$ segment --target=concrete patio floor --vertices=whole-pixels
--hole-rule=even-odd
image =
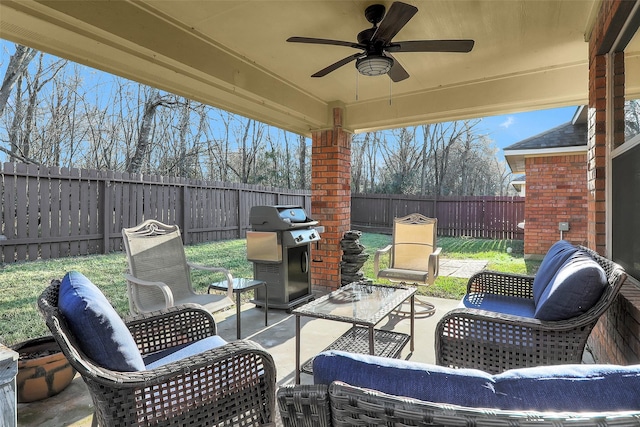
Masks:
[[[277,385],[293,384],[295,373],[295,316],[283,310],[269,310],[268,327],[264,327],[264,311],[250,303],[242,305],[242,337],[259,343],[273,355],[277,368]],[[58,427],[63,426],[85,427],[91,425],[93,407],[86,386],[78,374],[70,386],[59,394],[43,401],[18,405],[18,426]],[[433,363],[435,358],[434,345],[434,330],[436,324],[442,315],[456,306],[459,301],[434,298],[424,298],[436,305],[436,313],[429,317],[416,316],[415,352],[410,353],[408,344],[401,354],[401,358],[424,362]],[[301,318],[301,342],[303,362],[321,351],[348,329],[351,325],[322,319]],[[235,308],[215,315],[220,335],[228,341],[236,340],[236,323]],[[378,328],[408,333],[410,325],[409,317],[393,313],[378,325]],[[313,383],[312,375],[301,373],[301,383]]]

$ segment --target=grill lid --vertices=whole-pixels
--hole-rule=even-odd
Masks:
[[[249,221],[255,231],[285,230],[312,227],[318,224],[318,221],[315,221],[308,217],[302,207],[294,205],[276,205],[272,206],[253,206],[250,211]]]

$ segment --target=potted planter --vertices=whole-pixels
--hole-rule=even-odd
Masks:
[[[76,371],[71,366],[52,336],[29,340],[15,345],[11,348],[19,353],[18,370],[16,381],[18,402],[23,403],[41,400],[57,394],[66,388],[74,378]]]

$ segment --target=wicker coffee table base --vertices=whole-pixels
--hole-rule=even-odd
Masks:
[[[369,354],[369,335],[368,328],[363,326],[353,326],[323,351],[332,350],[339,350],[354,353]],[[394,358],[398,357],[405,345],[409,342],[410,338],[408,334],[384,330],[374,329],[374,353],[378,356]],[[302,365],[301,371],[309,374],[313,374],[312,366],[313,362],[313,357]]]

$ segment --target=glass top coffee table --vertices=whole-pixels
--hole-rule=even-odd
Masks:
[[[296,384],[300,384],[300,347],[301,337],[300,318],[304,316],[353,324],[352,328],[345,333],[324,350],[338,350],[389,357],[397,357],[408,341],[410,344],[410,350],[414,352],[414,328],[415,316],[414,301],[415,287],[405,286],[385,286],[359,282],[354,282],[292,311],[296,318],[296,367],[295,380]],[[407,300],[410,300],[410,333],[406,334],[397,332],[375,329],[376,325],[393,311]],[[312,373],[312,359],[302,367],[302,371]]]

